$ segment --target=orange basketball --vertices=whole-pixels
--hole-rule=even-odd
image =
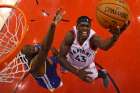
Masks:
[[[116,28],[116,26],[118,26],[122,27],[124,25],[125,21],[130,19],[130,13],[127,3],[122,0],[102,0],[98,2],[96,9],[96,16],[97,20],[102,27],[107,28]]]

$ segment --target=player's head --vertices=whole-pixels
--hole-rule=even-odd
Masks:
[[[21,51],[24,55],[25,53],[25,56],[32,58],[37,54],[38,54],[39,49],[34,45],[25,45],[22,49]]]
[[[85,16],[81,16],[77,19],[77,23],[76,27],[78,31],[78,37],[81,39],[87,39],[87,38],[89,35],[91,27],[91,19],[89,17]]]

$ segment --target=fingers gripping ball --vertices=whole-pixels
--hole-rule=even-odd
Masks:
[[[122,27],[125,23],[125,21],[130,20],[130,11],[128,7],[127,3],[122,0],[102,0],[98,2],[96,9],[96,18],[100,25],[105,28],[110,28],[112,29],[117,27],[118,26]]]

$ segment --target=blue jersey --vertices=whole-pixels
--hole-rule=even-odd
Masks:
[[[52,63],[51,65],[46,68],[46,61],[45,64],[45,70],[44,68],[45,72],[44,75],[38,76],[39,77],[34,77],[36,80],[38,84],[44,88],[46,88],[50,90],[53,90],[58,87],[62,84],[60,77],[58,76],[56,71],[57,65],[58,60],[57,57],[53,56],[51,57],[50,58],[50,59]],[[37,44],[34,46],[40,49],[41,47],[41,45]]]

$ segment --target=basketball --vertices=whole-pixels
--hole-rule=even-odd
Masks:
[[[102,27],[107,28],[112,28],[112,29],[117,27],[118,26],[122,27],[124,25],[125,21],[129,20],[130,18],[130,11],[128,6],[127,3],[122,0],[103,0],[99,1],[96,7],[96,18],[98,22]]]

